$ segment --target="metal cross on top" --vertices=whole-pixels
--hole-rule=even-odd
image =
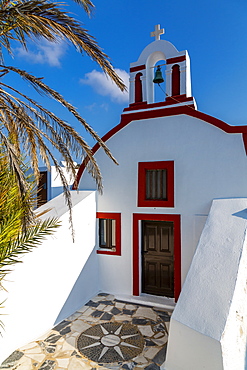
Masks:
[[[150,35],[151,37],[155,37],[155,41],[160,40],[160,35],[165,33],[164,27],[163,29],[160,29],[160,24],[156,25],[155,26],[155,31],[151,32]]]

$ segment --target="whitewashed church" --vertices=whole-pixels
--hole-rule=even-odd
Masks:
[[[97,144],[92,148],[103,177],[103,194],[98,194],[95,183],[86,170],[87,158],[80,166],[76,182],[79,186],[71,191],[74,205],[74,220],[76,241],[73,245],[68,227],[68,214],[62,194],[52,199],[44,207],[51,208],[50,215],[60,217],[62,226],[57,233],[32,253],[25,256],[24,263],[17,266],[7,281],[8,297],[6,304],[6,331],[0,341],[4,353],[3,358],[20,345],[25,343],[70,315],[99,291],[112,293],[118,297],[146,301],[158,300],[171,307],[176,305],[171,322],[166,364],[163,369],[172,370],[222,370],[241,370],[246,368],[247,308],[247,257],[246,240],[247,218],[247,126],[231,126],[220,120],[199,111],[192,93],[190,73],[190,59],[187,51],[179,51],[170,42],[160,39],[163,32],[157,25],[152,35],[156,38],[141,53],[137,61],[130,64],[129,106],[125,108],[119,120],[103,138],[119,165],[115,165]],[[48,182],[48,198],[52,191],[52,181]],[[157,98],[163,89],[162,100]],[[29,321],[29,330],[24,326]],[[22,336],[17,335],[16,327]]]

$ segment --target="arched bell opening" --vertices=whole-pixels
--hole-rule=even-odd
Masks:
[[[172,96],[180,95],[180,66],[178,64],[174,64],[172,68]]]
[[[135,77],[135,103],[138,103],[143,101],[143,95],[142,82],[141,77],[144,75],[141,73],[137,73]]]
[[[159,60],[156,64],[153,69],[154,71],[153,75],[154,95],[154,102],[161,102],[166,100],[166,82],[165,71],[166,69],[165,60]]]

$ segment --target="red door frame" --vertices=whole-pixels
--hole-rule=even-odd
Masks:
[[[133,214],[133,295],[139,296],[140,292],[140,279],[139,275],[140,269],[140,246],[139,225],[139,221],[145,220],[152,221],[172,221],[174,224],[174,288],[175,302],[178,298],[181,290],[181,240],[180,215],[168,214]]]

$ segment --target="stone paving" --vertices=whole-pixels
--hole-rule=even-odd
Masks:
[[[117,300],[111,295],[100,293],[79,310],[37,340],[17,350],[2,363],[0,369],[25,370],[33,369],[38,370],[67,370],[125,369],[129,370],[136,369],[159,370],[165,360],[169,326],[171,312],[142,305],[123,302]]]

